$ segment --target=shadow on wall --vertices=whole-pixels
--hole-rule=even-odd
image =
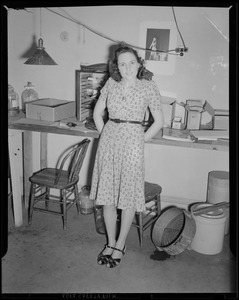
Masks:
[[[32,43],[28,49],[19,57],[21,58],[25,58],[27,59],[31,57],[36,50],[38,45],[36,38],[36,35],[33,35],[32,38]]]

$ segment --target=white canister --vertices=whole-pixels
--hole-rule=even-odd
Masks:
[[[214,210],[213,212],[203,213],[199,215],[194,215],[194,211],[200,208],[208,207],[213,205],[211,204],[201,203],[197,203],[191,206],[191,210],[192,216],[196,223],[196,232],[191,244],[191,249],[197,252],[210,255],[217,254],[221,252],[223,247],[225,227],[227,216],[223,208]]]

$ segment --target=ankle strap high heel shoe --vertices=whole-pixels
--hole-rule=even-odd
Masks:
[[[109,268],[113,268],[120,264],[121,260],[121,258],[113,258],[111,255],[109,259],[108,258],[107,267]],[[126,251],[126,246],[124,246],[123,250],[117,248],[111,247],[115,250],[120,252],[124,255]]]
[[[104,255],[103,253],[106,248],[110,248],[114,250],[115,248],[110,246],[106,244],[104,248],[98,256],[97,261],[98,264],[100,265],[104,265],[108,263],[109,259],[112,256],[108,254],[109,255]]]

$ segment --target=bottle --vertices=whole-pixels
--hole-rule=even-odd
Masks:
[[[19,114],[19,98],[18,94],[14,91],[14,88],[10,85],[8,85],[8,115],[11,116],[17,116],[15,115]]]
[[[31,82],[29,82],[23,87],[25,88],[21,95],[22,105],[22,109],[25,114],[26,111],[26,103],[28,103],[38,99],[38,93],[33,89],[34,87]]]
[[[106,233],[106,229],[104,220],[103,211],[103,206],[99,205],[95,205],[94,208],[94,213],[95,225],[97,233],[101,234],[105,234]]]
[[[79,193],[80,205],[80,211],[81,213],[86,215],[91,214],[93,213],[94,203],[94,201],[89,198],[90,191],[90,187],[88,186],[84,186],[81,188],[81,192]]]

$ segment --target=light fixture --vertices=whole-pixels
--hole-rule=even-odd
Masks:
[[[48,54],[43,46],[43,40],[41,37],[41,7],[40,10],[40,37],[38,41],[38,46],[32,57],[31,57],[23,64],[36,65],[57,65],[57,64]]]

